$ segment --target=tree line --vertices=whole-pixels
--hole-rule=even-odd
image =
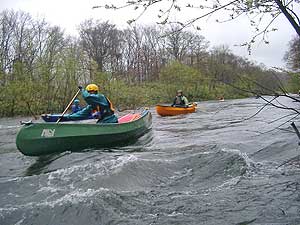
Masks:
[[[43,19],[34,19],[27,13],[21,11],[5,10],[0,15],[0,116],[33,115],[62,111],[75,93],[78,85],[84,85],[92,82],[98,84],[102,92],[107,95],[118,109],[134,108],[142,106],[171,101],[177,89],[183,89],[190,101],[198,101],[217,98],[221,96],[228,98],[248,97],[254,93],[267,94],[268,90],[275,90],[279,87],[278,82],[287,84],[292,78],[286,73],[271,70],[234,54],[227,46],[210,46],[208,40],[197,32],[178,29],[177,25],[161,26],[136,26],[124,29],[119,29],[113,24],[90,19],[83,22],[79,25],[77,37],[67,36],[60,27],[51,25]]]

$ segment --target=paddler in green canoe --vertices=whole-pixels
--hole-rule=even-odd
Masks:
[[[85,90],[81,87],[83,86],[78,86],[78,87],[81,91],[83,99],[86,101],[87,105],[86,107],[79,111],[75,113],[68,115],[68,118],[72,120],[80,120],[88,118],[91,114],[92,114],[94,118],[98,119],[97,123],[117,123],[119,119],[115,116],[114,111],[112,104],[108,98],[99,92],[99,87],[95,84],[90,84],[86,86]]]
[[[77,99],[75,99],[72,106],[71,107],[72,113],[75,113],[81,110],[81,106],[79,104],[80,101]]]
[[[183,95],[183,91],[182,90],[178,90],[172,105],[174,107],[178,106],[181,107],[188,107],[189,103],[188,104],[188,99]]]

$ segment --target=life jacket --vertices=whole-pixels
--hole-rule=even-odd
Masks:
[[[81,110],[81,107],[78,105],[72,105],[72,113],[75,113]]]
[[[108,103],[108,107],[102,108],[98,105],[97,104],[97,108],[93,110],[93,116],[94,114],[96,118],[101,119],[105,118],[106,117],[114,114],[114,110],[115,111],[111,102],[106,96],[104,96],[106,99]]]
[[[185,105],[185,103],[183,99],[183,96],[176,96],[174,100],[174,105]]]
[[[114,109],[112,104],[110,100],[105,96],[105,97],[109,104],[109,108],[114,114],[115,109]]]

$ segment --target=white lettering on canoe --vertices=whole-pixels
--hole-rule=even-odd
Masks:
[[[43,129],[42,133],[41,134],[42,137],[53,137],[55,133],[55,129]]]

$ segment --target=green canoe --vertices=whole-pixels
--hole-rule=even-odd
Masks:
[[[67,151],[78,151],[89,148],[119,146],[136,141],[141,136],[151,129],[152,123],[152,118],[151,113],[147,110],[142,111],[144,112],[133,114],[129,114],[119,119],[119,123],[107,124],[71,123],[25,123],[17,135],[16,142],[17,148],[25,155],[32,156],[36,156]]]

